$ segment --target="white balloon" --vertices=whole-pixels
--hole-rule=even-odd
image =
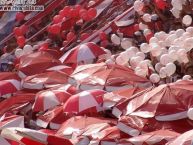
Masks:
[[[141,22],[139,24],[139,29],[142,30],[148,29],[148,26],[144,24]]]
[[[20,49],[16,49],[15,51],[15,55],[18,59],[19,58],[23,55],[23,50],[19,48]]]
[[[174,74],[176,70],[176,65],[173,63],[168,63],[165,68],[166,68],[167,74],[167,76],[170,76]]]
[[[30,45],[25,45],[23,49],[24,54],[29,54],[33,52],[33,47]]]
[[[189,75],[184,75],[182,79],[183,80],[191,80],[193,78]]]
[[[137,67],[140,62],[144,60],[140,57],[138,56],[135,57],[132,57],[130,60],[130,64],[133,68]]]
[[[127,49],[132,46],[132,40],[128,38],[123,38],[123,40],[121,42],[121,46],[123,49]]]
[[[129,59],[135,56],[136,53],[131,49],[127,49],[125,52],[127,53]]]
[[[155,32],[154,38],[155,36],[158,40],[163,41],[168,37],[167,35],[169,34],[167,34],[163,31],[161,31],[156,33]]]
[[[193,47],[193,37],[185,39],[184,44],[184,48],[185,48],[187,52],[191,50]]]
[[[142,11],[143,7],[144,7],[144,3],[142,1],[138,0],[136,0],[134,3],[134,10],[138,12],[141,11]]]
[[[121,53],[120,52],[120,56],[126,61],[129,61],[130,58],[127,52],[126,51]]]
[[[137,56],[141,57],[144,61],[145,58],[145,54],[142,52],[137,52],[136,55]]]
[[[143,43],[140,45],[140,49],[143,53],[147,53],[150,52],[150,48],[149,44],[145,43]]]
[[[147,76],[147,72],[140,68],[136,68],[135,70],[135,74],[142,77],[146,77]]]
[[[180,18],[180,10],[176,9],[177,8],[173,8],[170,10],[174,17],[176,18]]]
[[[158,74],[154,73],[155,74],[151,74],[150,79],[151,82],[154,83],[158,83],[160,80],[160,76]]]
[[[193,108],[189,108],[187,114],[188,118],[191,120],[193,120]]]
[[[156,57],[160,55],[162,52],[161,47],[156,43],[155,42],[153,46],[152,44],[152,47],[151,52],[152,56]]]
[[[138,67],[144,70],[148,70],[148,65],[146,61],[141,61],[138,65]]]
[[[145,13],[142,18],[144,18],[142,19],[146,22],[151,22],[151,15],[147,13]]]
[[[177,51],[176,50],[172,50],[170,51],[169,52],[169,57],[175,61],[178,59]]]
[[[121,40],[116,34],[112,34],[111,37],[111,42],[112,40],[113,44],[118,45],[120,45],[121,41]]]
[[[163,54],[160,58],[160,63],[163,65],[165,65],[171,62],[173,62],[173,59],[170,58],[169,54]]]
[[[112,59],[108,59],[108,61],[107,59],[105,63],[108,64],[115,64],[115,63]]]
[[[92,0],[90,2],[89,0],[88,7],[89,7],[93,6],[96,2]]]
[[[116,58],[116,63],[119,65],[125,65],[127,62],[123,57],[119,56]]]
[[[187,27],[186,30],[186,32],[190,33],[192,37],[193,35],[193,27]]]
[[[166,78],[167,74],[165,66],[164,68],[163,66],[160,70],[159,74],[160,78]]]
[[[172,0],[171,3],[174,8],[178,10],[182,10],[182,1],[180,0]]]
[[[41,47],[38,45],[34,45],[33,48],[33,50],[37,50]]]
[[[184,16],[182,21],[184,25],[189,26],[192,24],[192,17],[190,15],[186,15]]]
[[[155,70],[159,73],[161,69],[163,66],[161,63],[157,63],[155,66]]]
[[[128,49],[131,50],[135,52],[135,53],[139,52],[139,49],[136,47],[133,46]]]
[[[159,41],[156,37],[152,37],[149,41],[149,43],[159,43]]]
[[[176,35],[178,38],[182,36],[185,32],[183,29],[178,29],[175,34],[176,34]]]
[[[171,34],[167,37],[166,42],[168,46],[169,46],[173,44],[175,39],[177,39],[177,38],[176,34]]]
[[[144,36],[146,36],[152,33],[150,29],[145,29],[143,32]]]

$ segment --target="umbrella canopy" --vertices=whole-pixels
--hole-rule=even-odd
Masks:
[[[114,124],[115,126],[116,122],[116,121],[111,119],[101,118],[90,117],[82,116],[77,116],[73,117],[64,122],[61,126],[57,133],[57,135],[63,137],[67,138],[71,138],[72,134],[78,132],[76,133],[80,133],[80,131],[88,127],[89,126],[91,126],[95,124],[99,124],[103,123]]]
[[[21,81],[19,77],[14,73],[3,73],[1,77],[0,78],[1,79],[0,82],[0,96],[5,98],[9,97],[14,93],[20,90],[21,90]]]
[[[64,65],[59,65],[51,67],[47,69],[46,68],[46,72],[55,71],[61,71],[69,75],[72,74],[73,70],[71,67]]]
[[[102,90],[91,90],[87,91],[83,91],[78,94],[71,96],[65,103],[63,107],[64,112],[71,113],[82,113],[92,112],[96,112],[100,111],[98,110],[100,106],[103,102],[103,96],[106,92]]]
[[[178,136],[177,138],[170,142],[165,145],[178,145],[176,144],[181,145],[191,145],[193,141],[193,130],[189,130],[191,131],[188,131]]]
[[[84,65],[77,67],[71,76],[72,80],[68,80],[72,83],[80,84],[80,88],[83,90],[86,90],[96,88],[104,89],[108,91],[114,91],[120,89],[139,87],[147,87],[151,86],[151,83],[147,79],[136,75],[132,69],[130,69],[127,67],[116,65],[111,65],[103,63],[101,63],[97,64]]]
[[[47,88],[55,87],[62,84],[67,84],[69,76],[65,73],[56,71],[51,71],[53,72],[47,72],[39,74],[33,75],[34,76],[29,76],[24,79],[23,80],[22,86],[26,89],[39,90]]]
[[[87,61],[93,60],[97,58],[97,57],[101,55],[106,54],[106,52],[100,47],[94,43],[92,42],[87,42],[89,43],[81,44],[80,45],[65,53],[60,59],[61,62],[67,64],[77,64],[81,62],[87,63]]]
[[[119,145],[129,145],[127,144],[134,145],[144,144],[151,145],[156,145],[161,144],[159,145],[165,144],[169,141],[173,140],[174,139],[180,135],[181,134],[168,130],[157,130],[159,131],[155,131],[150,133],[146,133],[142,135],[135,137],[130,138],[128,139],[124,139],[119,142]]]
[[[26,77],[27,76],[38,74],[43,72],[47,69],[54,66],[59,65],[61,64],[59,60],[55,59],[55,57],[46,52],[42,51],[41,52],[37,52],[23,56],[20,59],[19,70],[18,75],[22,78]]]
[[[129,102],[126,109],[126,114],[129,115],[133,115],[145,118],[150,118],[155,117],[156,120],[161,121],[170,121],[177,120],[185,118],[187,118],[187,110],[193,106],[193,81],[181,81],[174,83],[161,85],[145,92],[134,95],[132,99]]]
[[[0,122],[0,130],[1,130],[5,128],[12,127],[19,127],[24,128],[24,117],[22,116],[9,114],[7,113],[5,114],[2,116],[1,115]]]
[[[67,84],[69,85],[63,85],[53,88],[52,88],[48,90],[40,91],[41,92],[37,93],[36,98],[34,104],[32,108],[34,112],[45,111],[63,103],[64,103],[69,99],[71,95],[76,93],[76,88],[74,86]]]
[[[26,128],[12,127],[10,128],[6,128],[2,130],[1,135],[2,136],[7,139],[15,141],[21,144],[28,145],[60,145],[58,144],[62,145],[66,144],[67,145],[72,145],[72,144],[69,140],[55,136],[56,135],[49,134],[39,131],[28,129]]]
[[[33,103],[35,99],[35,94],[33,93],[21,92],[17,92],[15,95],[10,98],[8,98],[0,102],[0,115],[2,115],[7,112],[13,112],[14,109],[14,113],[16,113],[18,112],[15,112],[17,107],[17,111],[21,111],[19,110],[26,106],[30,103]]]

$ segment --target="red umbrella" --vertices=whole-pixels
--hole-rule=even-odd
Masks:
[[[165,145],[192,145],[193,139],[193,130],[189,130],[191,131],[188,131],[180,135],[175,139],[172,141],[171,141]]]
[[[145,92],[134,95],[132,99],[129,102],[126,108],[126,113],[124,114],[137,116],[145,118],[150,118],[155,117],[156,120],[161,121],[168,121],[179,120],[185,118],[187,118],[187,112],[189,108],[193,107],[193,81],[181,81],[174,83],[161,85]]]
[[[37,52],[21,57],[19,66],[19,70],[18,75],[22,78],[23,78],[27,76],[38,74],[43,72],[47,69],[54,66],[59,65],[62,63],[59,60],[55,59],[55,57],[46,52]]]
[[[174,139],[181,134],[168,130],[157,130],[159,131],[149,132],[151,133],[146,133],[142,135],[135,137],[134,137],[127,139],[122,139],[119,143],[119,145],[140,145],[138,144],[143,145],[141,144],[147,145],[145,144],[150,145],[164,145],[169,141],[173,140]],[[179,145],[179,141],[176,145],[178,144]]]
[[[25,128],[13,127],[11,128],[6,128],[2,130],[1,135],[2,136],[7,139],[12,140],[24,145],[61,145],[63,144],[68,145],[72,145],[72,144],[69,140],[50,134],[49,134],[39,131],[29,129]]]
[[[63,84],[67,84],[68,80],[68,75],[62,72],[54,71],[50,72],[47,72],[39,74],[33,75],[34,76],[29,76],[24,79],[23,80],[23,88],[27,89],[31,89],[40,90],[45,88],[49,88],[57,86]]]
[[[76,116],[74,117],[73,117],[64,122],[61,126],[57,133],[58,136],[64,137],[67,138],[65,137],[70,137],[71,139],[72,134],[78,132],[78,133],[82,130],[88,127],[89,126],[91,126],[95,124],[107,123],[110,124],[115,124],[116,122],[115,120],[103,118],[99,118],[83,116]]]
[[[72,74],[73,70],[71,67],[64,65],[56,65],[58,66],[51,67],[46,70],[46,72],[55,71],[61,71],[69,75]]]
[[[92,42],[87,42],[89,43],[81,44],[78,46],[70,50],[63,55],[60,59],[60,61],[66,64],[77,64],[81,62],[88,63],[86,62],[91,61],[95,59],[99,56],[107,53],[100,47],[94,43]]]
[[[14,73],[2,73],[2,77],[1,75],[0,80],[1,78],[0,83],[0,96],[5,98],[9,97],[14,93],[20,90],[21,90],[21,81],[19,77]]]
[[[72,84],[73,83],[80,84],[80,88],[83,90],[86,90],[96,88],[104,89],[108,91],[113,91],[121,89],[139,87],[146,87],[151,86],[151,83],[147,79],[136,75],[133,70],[132,70],[127,67],[116,65],[109,65],[104,63],[100,63],[98,64],[83,65],[78,67],[77,67],[72,75],[71,74],[72,79],[70,80]]]
[[[105,91],[101,90],[91,90],[89,91],[82,91],[81,93],[71,96],[65,103],[63,107],[64,112],[71,113],[82,113],[93,112],[97,112],[100,110],[98,110],[100,106],[103,102],[103,96],[105,93]]]
[[[41,92],[37,93],[36,98],[34,104],[32,108],[34,112],[45,111],[63,103],[64,103],[69,99],[71,95],[76,93],[77,92],[75,87],[71,85],[67,84],[69,85],[63,85],[53,88],[52,88],[48,90],[40,91]]]

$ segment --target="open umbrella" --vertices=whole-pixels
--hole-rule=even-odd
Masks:
[[[33,76],[29,76],[24,79],[23,80],[22,86],[26,89],[39,90],[47,88],[55,87],[62,84],[67,84],[69,76],[66,74],[62,72],[54,71],[50,72],[47,72],[34,75]]]
[[[163,145],[179,136],[181,134],[168,130],[157,130],[159,131],[149,132],[151,133],[146,133],[142,135],[135,137],[134,137],[127,139],[122,139],[119,143],[119,145],[137,145],[141,144],[142,145],[142,144],[147,145]]]
[[[21,144],[28,145],[61,145],[72,145],[72,144],[69,140],[55,136],[56,135],[49,134],[39,131],[28,129],[26,128],[12,127],[10,128],[6,128],[2,130],[1,135],[2,136],[7,139],[15,141]]]
[[[83,65],[78,67],[77,67],[71,76],[72,79],[68,80],[72,83],[75,83],[79,85],[82,90],[87,90],[91,89],[96,88],[104,89],[108,91],[114,91],[120,89],[139,87],[147,87],[151,86],[151,83],[147,79],[136,75],[133,70],[123,66],[117,65],[111,65],[103,63],[100,63],[98,64]]]
[[[193,141],[193,130],[190,130],[180,135],[175,139],[174,140],[167,143],[166,145],[192,145]]]
[[[126,108],[126,115],[131,115],[138,116],[144,118],[150,118],[155,117],[156,120],[161,121],[169,121],[178,120],[182,119],[187,118],[187,112],[189,108],[193,107],[193,81],[182,81],[174,83],[161,85],[152,89],[143,92],[135,95],[133,97],[129,102]]]
[[[77,64],[81,62],[85,62],[83,63],[87,64],[87,61],[91,61],[95,59],[99,56],[107,53],[100,47],[94,43],[92,42],[87,42],[89,43],[81,44],[78,46],[70,50],[63,55],[60,59],[61,62],[67,64]]]
[[[51,67],[47,69],[46,68],[46,72],[55,71],[61,71],[69,75],[72,74],[73,70],[71,67],[64,65],[59,65]]]
[[[114,125],[116,124],[116,120],[104,118],[89,117],[85,116],[77,116],[73,117],[67,120],[62,124],[60,128],[57,132],[57,135],[63,137],[67,138],[71,138],[74,133],[76,134],[77,133],[75,132],[80,133],[80,131],[88,127],[89,126],[93,126],[91,125],[97,124],[106,123]]]
[[[55,57],[46,52],[40,51],[42,52],[37,52],[23,56],[20,59],[19,69],[18,74],[21,78],[23,78],[27,76],[38,74],[43,72],[47,69],[54,66],[59,65],[61,64],[59,60],[55,59]]]
[[[92,90],[88,91],[84,91],[80,93],[73,95],[65,102],[63,106],[59,106],[46,112],[46,113],[38,117],[37,122],[38,125],[45,128],[49,125],[50,125],[50,128],[56,128],[56,129],[67,119],[71,116],[76,114],[94,115],[96,116],[101,109],[101,105],[103,102],[103,97],[102,97],[106,92],[102,90]]]
[[[40,91],[40,92],[36,94],[36,98],[32,108],[34,112],[45,111],[63,103],[64,103],[69,99],[71,95],[76,93],[76,88],[73,86],[69,84],[67,85],[61,85],[57,87],[46,90]]]

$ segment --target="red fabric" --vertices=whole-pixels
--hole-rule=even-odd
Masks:
[[[132,37],[135,32],[135,25],[130,26],[124,27],[119,29],[121,33],[122,33],[126,36]]]
[[[47,142],[48,140],[48,145],[72,145],[72,143],[70,141],[63,138],[55,137],[57,136],[53,136],[49,135],[51,136],[48,136]]]
[[[46,145],[41,143],[40,143],[36,141],[34,141],[30,139],[24,137],[24,138],[21,139],[21,143],[22,142],[26,145]]]
[[[162,0],[154,0],[154,2],[157,7],[158,8],[162,10],[166,9],[168,7],[168,3],[166,1]]]

